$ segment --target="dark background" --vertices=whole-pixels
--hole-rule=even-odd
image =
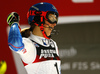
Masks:
[[[85,74],[83,73],[88,74],[99,74],[100,72],[100,58],[99,60],[100,56],[100,29],[99,30],[100,26],[100,22],[89,22],[85,23],[81,23],[67,24],[65,24],[59,25],[55,28],[60,31],[58,35],[53,35],[53,39],[57,42],[59,48],[59,52],[62,62],[62,74]]]

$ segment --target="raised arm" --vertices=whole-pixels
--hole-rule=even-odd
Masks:
[[[24,44],[22,42],[22,37],[20,32],[19,23],[19,15],[15,12],[13,12],[9,14],[7,18],[7,23],[9,24],[10,28],[8,39],[8,44],[11,49],[11,50],[18,51],[22,50],[24,48]]]

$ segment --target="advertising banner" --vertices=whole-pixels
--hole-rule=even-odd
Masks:
[[[99,30],[100,24],[99,26],[100,22],[91,22],[93,23],[87,22],[89,23],[79,23],[69,24],[65,25],[67,24],[58,25],[56,28],[56,30],[59,30],[59,34],[58,35],[54,35],[53,38],[57,43],[58,44],[60,57],[62,61],[61,67],[62,71],[62,74],[85,74],[83,73],[88,74],[96,74],[94,73],[99,74],[100,72],[100,53],[99,55],[100,49],[100,33],[99,35],[100,29]]]

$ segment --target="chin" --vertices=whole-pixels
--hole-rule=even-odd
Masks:
[[[48,35],[46,36],[48,36],[52,35],[50,34]]]
[[[52,33],[48,33],[47,36],[50,36],[51,34]]]

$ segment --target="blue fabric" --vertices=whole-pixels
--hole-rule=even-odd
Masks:
[[[8,38],[8,44],[11,48],[12,50],[17,51],[22,50],[24,48],[24,44],[22,42],[22,37],[17,23],[13,23],[10,29],[9,35]]]
[[[29,10],[33,10],[44,11],[52,11],[58,13],[58,12],[54,5],[51,4],[46,2],[40,2],[42,3],[38,3],[32,6]],[[33,7],[34,6],[36,7]]]

